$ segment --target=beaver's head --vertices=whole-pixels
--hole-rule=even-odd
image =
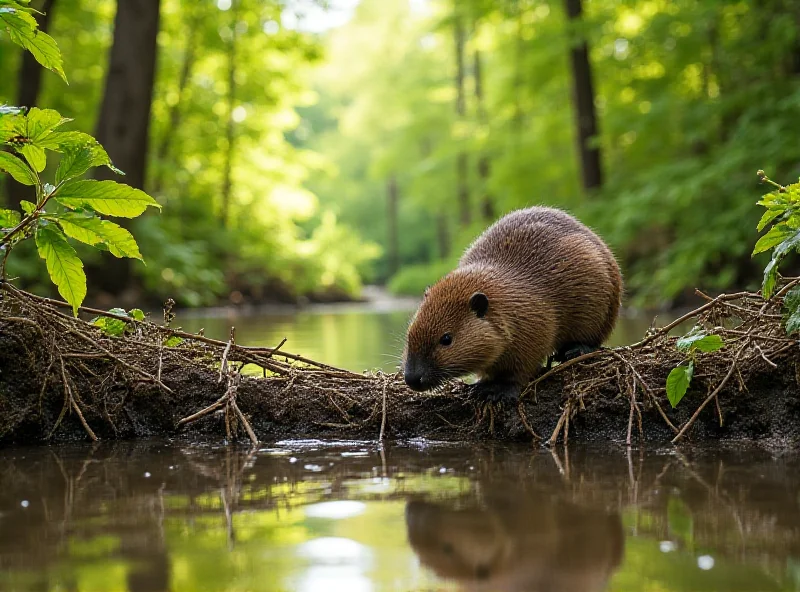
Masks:
[[[422,391],[437,387],[447,380],[473,373],[479,373],[492,365],[507,347],[497,317],[497,310],[490,295],[485,275],[477,271],[459,269],[451,273],[426,290],[424,298],[409,327],[404,352],[404,378],[408,386],[415,390]]]

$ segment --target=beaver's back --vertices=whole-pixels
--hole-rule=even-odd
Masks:
[[[547,301],[557,317],[556,349],[573,342],[599,346],[610,334],[618,316],[622,287],[620,271],[612,252],[595,233],[566,212],[546,207],[532,207],[514,212],[502,218],[484,232],[462,256],[458,267],[473,266],[488,267],[498,271],[498,280],[508,287],[509,298],[513,298],[515,293],[530,293]],[[514,314],[525,315],[525,310],[517,310]]]

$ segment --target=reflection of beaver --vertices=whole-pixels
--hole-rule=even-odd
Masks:
[[[450,378],[476,373],[483,379],[472,388],[478,398],[496,401],[516,398],[527,381],[536,375],[543,361],[554,351],[561,360],[598,348],[611,333],[618,316],[622,287],[620,271],[612,253],[597,235],[569,214],[552,208],[533,207],[513,212],[499,220],[479,237],[461,258],[458,268],[429,288],[409,328],[404,356],[405,381],[414,390],[432,389]]]
[[[457,509],[440,504],[412,501],[406,506],[406,520],[410,544],[423,565],[433,570],[439,577],[455,580],[466,590],[483,590],[541,592],[591,592],[603,590],[622,559],[624,537],[619,516],[521,494],[509,493],[488,497],[486,506]]]

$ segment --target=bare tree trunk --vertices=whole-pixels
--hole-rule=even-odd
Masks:
[[[456,87],[456,115],[459,120],[463,119],[466,113],[466,107],[464,83],[465,74],[464,59],[465,31],[460,17],[456,17],[454,26],[456,69],[455,83]],[[459,211],[459,221],[462,227],[471,224],[468,182],[468,156],[464,150],[460,150],[457,155],[456,169],[457,199]]]
[[[595,97],[589,53],[588,43],[584,39],[572,47],[570,54],[573,79],[573,95],[577,132],[577,141],[580,160],[583,188],[587,190],[598,188],[602,185],[602,178],[601,155],[599,147],[590,146],[591,139],[598,134],[598,125],[594,101]],[[578,25],[582,18],[582,0],[565,0],[565,6],[568,18],[573,25]]]
[[[494,219],[495,213],[493,199],[488,189],[488,182],[491,171],[491,161],[484,148],[479,157],[477,168],[481,184],[482,195],[481,200],[481,213],[483,220],[490,221]],[[482,75],[482,67],[480,51],[476,49],[474,53],[474,69],[475,93],[479,122],[483,125],[488,125],[488,117],[485,105],[484,89]]]
[[[162,137],[156,149],[156,159],[158,163],[152,185],[152,192],[157,194],[162,190],[164,173],[164,163],[169,157],[173,144],[173,140],[176,136],[176,132],[180,125],[185,91],[191,78],[196,56],[196,47],[197,31],[200,20],[196,13],[189,17],[187,24],[187,39],[182,62],[178,84],[177,99],[170,109],[168,118],[169,124]],[[198,9],[189,3],[186,10],[195,11]]]
[[[399,269],[399,247],[398,224],[398,208],[399,200],[397,180],[394,174],[389,177],[387,184],[387,232],[388,254],[389,271],[390,275],[394,275]]]
[[[18,90],[16,102],[17,106],[33,107],[37,104],[40,92],[43,69],[30,52],[24,50],[18,76]],[[6,178],[6,201],[8,206],[14,207],[23,199],[31,199],[31,188],[17,182],[8,174]],[[32,15],[36,18],[40,31],[47,33],[50,24],[55,0],[44,0],[33,7],[42,13]],[[0,208],[4,205],[1,194],[0,196]]]
[[[234,1],[231,10],[231,37],[228,49],[228,93],[227,97],[228,109],[226,128],[226,134],[227,146],[223,171],[222,200],[220,218],[221,225],[227,228],[229,224],[231,193],[232,195],[232,169],[235,145],[235,123],[233,117],[236,99],[235,92],[236,62],[236,31],[237,17],[236,2]]]
[[[113,44],[111,49],[103,99],[96,134],[97,139],[103,144],[114,164],[126,173],[124,180],[126,184],[140,189],[144,189],[147,160],[149,125],[155,73],[159,19],[160,0],[118,0]],[[130,259],[106,257],[100,273],[93,274],[92,280],[101,288],[113,294],[119,294],[127,288],[131,277]],[[96,169],[96,178],[120,180],[113,172],[105,168]]]

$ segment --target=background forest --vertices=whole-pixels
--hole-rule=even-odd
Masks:
[[[511,209],[539,203],[568,208],[608,239],[625,269],[629,303],[652,306],[678,304],[696,288],[758,287],[764,262],[750,259],[759,212],[757,168],[786,183],[800,176],[800,2],[796,0],[316,0],[38,0],[40,27],[54,37],[64,53],[69,86],[0,35],[0,103],[54,108],[75,120],[69,128],[94,132],[130,185],[147,190],[165,207],[129,223],[147,264],[119,260],[76,246],[87,264],[90,301],[112,304],[159,302],[170,296],[185,305],[356,298],[363,283],[386,283],[393,292],[417,294],[454,264],[463,248],[490,222]],[[9,262],[9,273],[40,293],[52,289],[31,244]],[[0,207],[17,206],[28,190],[3,175]]]

